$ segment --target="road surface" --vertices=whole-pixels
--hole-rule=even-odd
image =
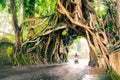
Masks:
[[[93,68],[88,66],[82,65],[86,63],[85,62],[81,60],[79,60],[79,64],[74,64],[74,63],[71,59],[71,61],[67,63],[59,64],[43,65],[36,65],[32,66],[16,67],[1,67],[0,70],[0,80],[111,80],[110,78],[104,71],[97,68]]]

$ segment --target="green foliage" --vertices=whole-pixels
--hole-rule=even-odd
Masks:
[[[10,56],[13,52],[13,50],[14,52],[13,47],[9,46],[11,47],[7,47],[6,52],[8,57],[10,57]]]
[[[102,18],[104,19],[106,16],[108,8],[109,7],[105,6],[102,12]]]
[[[84,37],[82,36],[77,36],[76,41],[78,41],[82,38]]]
[[[49,20],[47,18],[46,22],[43,22],[45,23],[39,26],[34,29],[35,30],[35,34],[32,36],[35,37],[41,35],[48,26],[49,23],[48,22]]]
[[[94,0],[87,0],[90,2],[94,2]]]
[[[36,27],[34,30],[35,32],[31,37],[30,35],[31,38],[41,35],[39,34],[43,34],[42,33],[48,25],[48,24],[52,22],[49,22],[50,18],[49,17],[53,15],[55,12],[55,6],[56,8],[55,4],[57,3],[57,0],[24,0],[25,14],[25,18],[32,18],[29,16],[34,15],[34,17],[37,17],[42,18],[38,20],[35,20],[35,24],[39,24],[42,19],[44,18],[48,17],[48,18],[44,24]],[[29,22],[25,23],[25,25],[23,31],[23,40],[26,40],[29,36],[28,37],[28,32]]]
[[[27,45],[27,49],[33,47],[35,43],[31,43]]]
[[[110,16],[111,14],[114,19],[115,19],[117,15],[116,8],[115,6],[116,0],[112,1],[114,0],[110,1],[112,0],[105,0],[107,1],[101,0],[97,1],[95,0],[95,10],[98,16],[98,19],[100,24],[98,25],[98,29],[101,29],[102,27],[103,21],[105,18],[108,11],[110,14]],[[105,30],[110,33],[114,31],[115,26],[115,22],[114,21],[110,21],[106,23],[108,24],[105,26]],[[113,22],[114,22],[114,23],[113,24]]]
[[[0,62],[1,60],[0,64],[7,64],[5,65],[10,64],[12,63],[12,56],[14,52],[14,44],[13,44],[9,42],[0,42]]]
[[[0,13],[6,6],[6,0],[0,0]]]
[[[21,63],[21,65],[25,64],[25,58],[23,54],[24,53],[19,53],[21,54],[16,55],[13,60],[13,65],[20,65]]]
[[[104,20],[107,13],[108,7],[106,4],[108,2],[104,1],[100,0],[101,1],[95,1],[95,10],[99,18],[98,18],[101,26],[102,23],[103,21]]]
[[[9,42],[13,43],[15,40],[16,39],[12,36],[0,36],[0,41],[5,42]]]
[[[16,10],[16,12],[19,12],[20,10],[21,5],[22,1],[21,3],[22,0],[15,0],[16,2],[15,6]]]
[[[28,37],[28,29],[29,23],[28,22],[26,23],[25,24],[23,28],[23,41],[25,41]]]
[[[114,27],[115,27],[112,21],[109,21],[105,27],[107,32],[109,32],[110,33],[114,31]]]
[[[35,0],[26,0],[24,2],[25,12],[25,14],[26,12],[25,17],[28,18],[32,15],[30,14],[34,14],[35,10],[34,11],[35,5]]]
[[[36,64],[41,61],[38,61],[41,59],[38,59],[38,54],[32,53],[23,54],[25,53],[21,53],[17,55],[17,56],[13,58],[13,65],[21,65],[34,64]]]
[[[36,18],[37,17],[41,16],[45,15],[43,16],[53,14],[55,11],[55,7],[57,6],[55,6],[57,2],[57,0],[35,0],[37,1],[33,0],[25,0],[24,3],[26,14],[25,13],[26,18],[29,18],[30,14],[35,13]],[[34,8],[35,6],[35,10]]]
[[[55,6],[57,2],[57,0],[36,0],[36,15],[40,16],[53,14],[55,11],[55,7],[57,6]]]
[[[33,62],[32,56],[30,56],[26,58],[26,62],[29,64],[32,64]]]
[[[62,36],[63,34],[64,36],[68,34],[69,33],[65,30],[63,30],[62,32]]]
[[[110,75],[112,79],[113,80],[120,80],[120,76],[114,71],[113,70],[108,72]]]
[[[70,48],[75,50],[76,48],[77,43],[79,43],[80,39],[84,37],[82,36],[77,36],[70,47]]]
[[[0,13],[2,10],[2,4],[0,4]]]

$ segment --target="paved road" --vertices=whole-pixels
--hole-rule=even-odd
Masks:
[[[10,68],[6,67],[0,68],[0,80],[111,80],[109,76],[103,71],[99,69],[95,68],[90,68],[92,67],[85,66],[85,62],[81,60],[79,60],[79,64],[73,64],[75,63],[71,60],[70,62],[62,64],[45,65],[43,65],[30,66],[20,67],[14,67]]]

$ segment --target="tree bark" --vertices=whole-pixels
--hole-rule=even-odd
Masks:
[[[119,36],[120,34],[120,0],[117,0],[117,15],[118,17],[117,26],[119,30],[117,31],[119,31],[118,34]]]
[[[10,0],[10,6],[12,17],[13,26],[15,35],[15,55],[19,53],[21,48],[22,40],[22,32],[20,27],[19,27],[16,13],[15,8],[15,0]]]

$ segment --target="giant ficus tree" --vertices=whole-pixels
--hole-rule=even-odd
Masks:
[[[103,24],[100,24],[97,15],[96,17],[96,13],[93,7],[92,8],[88,1],[78,0],[58,0],[57,5],[56,11],[54,15],[51,15],[51,17],[48,24],[47,28],[43,29],[43,32],[39,34],[40,35],[36,37],[38,38],[31,39],[34,41],[27,41],[23,43],[23,45],[28,44],[34,42],[34,46],[33,47],[26,50],[28,52],[30,52],[36,49],[36,47],[39,48],[41,55],[46,61],[46,59],[51,62],[51,60],[55,61],[59,60],[61,53],[63,53],[61,49],[61,45],[65,44],[61,41],[62,39],[62,30],[64,30],[64,29],[68,31],[68,33],[72,32],[74,33],[70,35],[74,35],[73,34],[81,35],[87,38],[90,48],[92,52],[91,51],[91,55],[93,59],[93,56],[97,55],[97,53],[103,53],[104,56],[107,60],[106,56],[108,53],[106,46],[108,42],[107,43],[107,39],[105,31]],[[69,39],[68,42],[69,44]],[[41,23],[43,23],[42,21]],[[103,27],[100,27],[101,26]]]
[[[67,48],[71,43],[73,39],[71,41],[70,36],[73,36],[74,34],[86,37],[87,40],[89,44],[90,50],[91,48],[90,57],[90,62],[94,63],[94,61],[96,61],[97,55],[102,55],[105,59],[105,60],[108,64],[108,54],[109,56],[108,47],[109,41],[111,38],[108,41],[108,35],[109,37],[107,30],[109,22],[108,21],[110,20],[114,22],[112,23],[116,22],[114,20],[115,16],[109,16],[112,15],[110,6],[107,4],[105,5],[109,7],[108,8],[107,12],[104,18],[101,16],[103,16],[99,10],[100,8],[101,1],[97,0],[96,3],[92,0],[54,0],[53,2],[57,4],[52,6],[55,6],[55,11],[51,12],[50,11],[50,6],[49,9],[44,13],[45,12],[40,12],[41,8],[37,8],[39,11],[36,10],[35,4],[38,6],[36,7],[43,5],[41,4],[39,6],[39,0],[22,0],[23,8],[23,16],[24,20],[20,27],[19,27],[15,10],[15,2],[14,0],[10,0],[11,6],[12,17],[13,21],[16,40],[16,51],[17,53],[21,50],[17,50],[17,49],[21,49],[23,53],[36,54],[40,55],[39,56],[39,59],[43,62],[48,62],[52,63],[53,62],[57,62],[66,57],[67,53]],[[26,27],[26,26],[22,24],[27,24],[25,23],[29,22],[29,30],[31,32],[30,30],[37,30],[32,37],[30,37],[22,43],[21,40],[22,40],[21,35],[21,27]],[[37,13],[38,12],[39,13],[40,17],[38,16],[35,19],[35,13],[38,15]],[[96,12],[94,8],[98,7],[98,12]],[[41,3],[44,2],[46,2],[48,1],[41,0]],[[52,2],[52,1],[50,1],[48,2],[50,5]],[[63,33],[64,31],[66,31],[64,36]],[[98,6],[92,6],[96,4]],[[37,1],[38,1],[38,3],[34,2]],[[95,66],[96,64],[97,62],[95,62]],[[106,3],[108,3],[107,0]],[[110,31],[115,31],[113,30],[112,30]],[[45,8],[44,6],[44,8],[43,11]],[[37,12],[33,12],[36,11],[37,11]],[[28,16],[30,17],[25,17]],[[49,12],[49,16],[48,14]]]

